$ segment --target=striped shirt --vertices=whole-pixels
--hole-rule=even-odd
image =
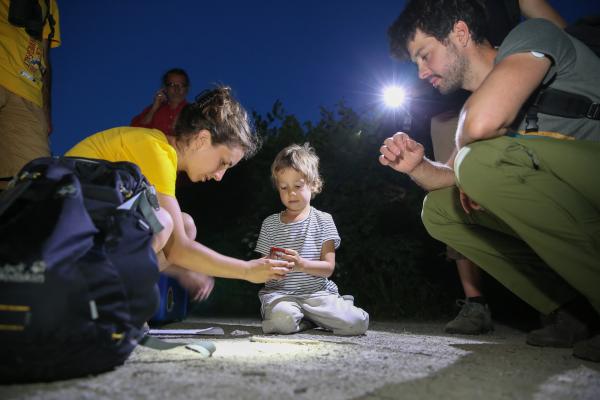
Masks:
[[[279,213],[267,217],[263,222],[257,243],[255,251],[263,255],[268,255],[272,246],[296,250],[302,258],[315,261],[320,260],[322,247],[326,241],[333,240],[335,249],[339,247],[341,240],[331,215],[311,207],[309,214],[304,220],[291,223],[283,223]],[[324,277],[320,277],[301,272],[291,272],[282,280],[273,280],[266,282],[264,288],[259,292],[259,296],[273,293],[298,295],[303,294],[309,294],[322,291],[338,294],[338,289],[335,283]]]

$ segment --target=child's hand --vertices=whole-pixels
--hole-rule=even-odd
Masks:
[[[292,269],[298,271],[302,271],[304,267],[305,263],[305,259],[302,258],[296,250],[290,249],[279,249],[283,251],[277,252],[279,259],[281,259],[289,262],[293,265]]]

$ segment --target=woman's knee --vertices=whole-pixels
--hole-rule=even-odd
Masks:
[[[197,229],[195,223],[193,219],[189,214],[183,212],[181,213],[184,225],[184,229],[186,233],[186,234],[190,239],[195,240],[195,239],[197,235]]]
[[[173,220],[169,212],[162,208],[155,212],[156,215],[163,228],[160,232],[154,234],[152,245],[153,249],[157,253],[162,250],[168,241],[171,236],[173,232],[174,226]]]

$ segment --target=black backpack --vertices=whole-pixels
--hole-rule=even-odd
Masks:
[[[156,257],[151,245],[153,232],[162,229],[151,209],[158,206],[153,190],[134,163],[62,157],[36,159],[25,166],[0,197],[0,382],[44,381],[70,378],[107,371],[124,362],[142,338],[143,324],[155,313],[158,303],[156,285],[159,275]]]

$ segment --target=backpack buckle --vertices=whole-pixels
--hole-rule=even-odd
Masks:
[[[586,117],[590,119],[599,120],[600,120],[600,103],[591,103],[586,113]]]

